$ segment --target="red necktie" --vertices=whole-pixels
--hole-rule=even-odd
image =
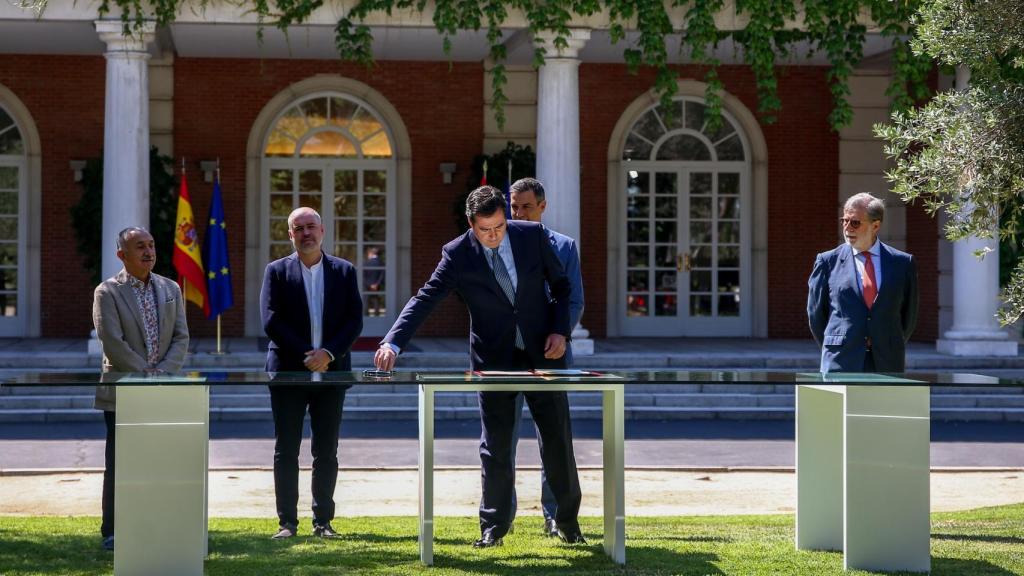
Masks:
[[[862,279],[862,292],[866,306],[870,311],[877,294],[877,287],[873,260],[869,252],[864,252],[865,259],[864,264],[864,273]]]

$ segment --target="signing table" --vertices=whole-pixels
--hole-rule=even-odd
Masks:
[[[659,386],[688,385],[688,391],[716,392],[725,385],[732,391],[796,388],[796,546],[805,550],[843,550],[845,566],[851,569],[929,571],[929,478],[930,386],[1020,386],[1019,382],[974,375],[944,374],[871,375],[861,374],[832,375],[759,372],[595,372],[571,370],[539,373],[397,373],[387,376],[359,372],[331,373],[312,383],[308,373],[184,373],[179,375],[83,374],[14,374],[0,378],[0,386],[80,386],[111,385],[117,387],[115,501],[117,536],[113,570],[117,576],[202,576],[207,547],[207,488],[210,386],[241,384],[371,386],[415,385],[419,395],[419,542],[421,562],[433,564],[434,510],[434,402],[436,392],[531,390],[601,392],[603,400],[604,551],[614,563],[625,564],[624,458],[625,400],[632,387],[643,386],[646,394]]]

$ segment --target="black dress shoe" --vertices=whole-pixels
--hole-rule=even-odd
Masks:
[[[586,544],[586,541],[578,527],[570,528],[557,527],[556,529],[558,537],[564,542],[568,544]]]
[[[501,537],[495,538],[490,533],[486,533],[480,538],[472,543],[473,548],[486,548],[499,546],[503,546],[503,540]]]
[[[291,538],[296,535],[297,527],[293,526],[286,525],[279,528],[278,532],[274,534],[271,538],[277,540]]]
[[[338,536],[338,534],[328,522],[324,524],[319,524],[313,526],[313,531],[314,536],[324,538],[334,538]]]
[[[555,523],[553,519],[548,518],[544,520],[543,530],[543,534],[548,537],[558,537],[558,531],[556,527]]]

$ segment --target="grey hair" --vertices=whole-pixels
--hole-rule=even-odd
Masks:
[[[870,221],[884,221],[885,207],[883,201],[869,193],[863,192],[854,195],[848,199],[844,205],[844,210],[855,209],[864,209]]]
[[[152,236],[152,235],[146,228],[137,226],[131,226],[125,228],[118,233],[116,241],[117,250],[124,250],[128,241],[128,237],[132,234],[139,232]]]
[[[318,224],[322,224],[322,220],[320,215],[315,209],[308,207],[299,207],[292,211],[289,215],[287,221],[288,227],[291,228],[293,223],[294,218],[297,212],[301,210],[308,210],[312,212],[316,217]]]

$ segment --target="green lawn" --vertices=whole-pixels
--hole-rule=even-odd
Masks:
[[[434,574],[438,576],[496,574],[523,576],[582,574],[593,576],[608,574],[662,575],[796,575],[866,574],[862,572],[843,573],[841,553],[797,552],[793,545],[793,516],[761,516],[633,518],[627,519],[627,568],[616,567],[602,554],[599,518],[583,518],[583,531],[591,544],[573,548],[540,536],[538,517],[519,518],[516,533],[506,539],[505,547],[478,551],[468,546],[478,532],[476,518],[438,518],[434,568],[423,568],[418,561],[415,517],[343,518],[333,524],[344,536],[331,542],[308,537],[309,521],[305,520],[298,538],[283,543],[269,540],[276,523],[270,519],[211,519],[211,545],[205,573],[212,575]],[[981,576],[1024,575],[1024,504],[932,515],[932,574]],[[0,576],[109,574],[112,570],[112,554],[100,550],[97,518],[28,518],[0,517]]]

